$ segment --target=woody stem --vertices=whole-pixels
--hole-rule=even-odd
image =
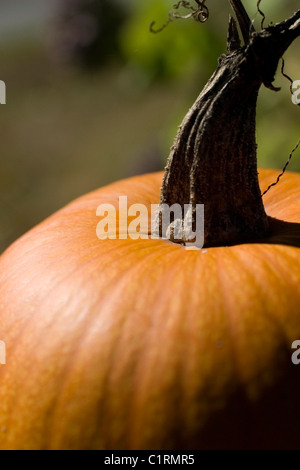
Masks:
[[[221,56],[216,70],[185,117],[179,129],[169,156],[163,180],[160,203],[169,206],[179,203],[182,209],[186,203],[195,208],[196,204],[204,204],[205,217],[204,246],[229,245],[263,237],[268,234],[268,218],[264,208],[258,181],[255,131],[256,127],[256,106],[258,93],[262,84],[276,91],[272,84],[279,60],[294,39],[300,35],[300,10],[289,19],[274,26],[255,32],[240,0],[230,0],[238,20],[245,44],[240,46],[236,22],[230,19],[227,53]],[[181,241],[173,238],[174,242],[188,242],[183,233]]]

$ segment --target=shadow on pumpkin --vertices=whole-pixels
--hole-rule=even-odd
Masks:
[[[291,246],[300,248],[300,223],[288,222],[270,217],[269,216],[270,232],[267,238],[256,241],[254,243],[258,242],[266,244],[278,244]]]
[[[300,376],[290,359],[290,350],[287,349],[287,358],[273,358],[278,360],[278,367],[280,371],[277,382],[265,389],[256,400],[250,399],[243,387],[239,387],[227,402],[226,408],[215,413],[205,425],[199,440],[195,439],[191,444],[191,448],[213,450],[293,450],[299,449],[299,435],[300,419],[299,396]]]

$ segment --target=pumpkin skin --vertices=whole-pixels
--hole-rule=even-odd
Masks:
[[[162,172],[123,180],[79,198],[24,235],[0,257],[0,339],[6,343],[6,365],[0,365],[0,449],[229,449],[300,448],[300,369],[291,360],[293,340],[300,339],[300,175],[289,173],[264,198],[266,211],[272,219],[270,237],[255,243],[190,251],[164,240],[99,240],[96,235],[96,208],[102,203],[118,204],[119,195],[128,195],[128,203],[158,203]],[[277,171],[260,170],[260,183],[262,190],[276,179]]]

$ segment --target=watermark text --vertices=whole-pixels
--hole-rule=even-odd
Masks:
[[[291,346],[292,349],[296,349],[292,354],[291,359],[293,364],[295,365],[299,365],[300,363],[300,340],[294,340]]]
[[[6,363],[6,346],[4,341],[0,341],[0,364],[5,365]]]
[[[294,80],[291,86],[292,97],[291,97],[293,104],[298,105],[300,104],[300,80],[296,80],[295,82]]]
[[[119,196],[118,207],[112,204],[100,204],[97,209],[96,215],[102,218],[97,225],[96,233],[99,240],[112,239],[130,239],[134,240],[143,239],[155,239],[160,238],[184,245],[186,249],[201,249],[204,244],[204,204],[184,204],[182,208],[180,204],[173,204],[171,207],[166,204],[151,204],[150,207],[143,204],[134,204],[128,205],[127,196]]]
[[[4,81],[0,80],[0,104],[6,104],[6,85]]]

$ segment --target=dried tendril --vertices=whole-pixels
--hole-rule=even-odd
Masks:
[[[294,153],[298,148],[300,145],[300,139],[299,139],[296,145],[290,153],[288,159],[285,164],[282,171],[278,176],[276,181],[268,186],[268,188],[261,194],[262,198],[270,189],[271,188],[278,184],[281,178],[284,174],[291,160]],[[293,92],[292,88],[293,84],[293,80],[284,72],[284,67],[285,63],[283,57],[282,59],[281,74],[287,79],[288,79],[291,85],[290,86],[290,91],[293,96]]]
[[[152,21],[149,28],[151,33],[158,33],[165,29],[170,23],[176,19],[188,19],[192,18],[200,23],[204,23],[208,19],[209,15],[209,11],[205,3],[206,0],[194,0],[198,6],[195,9],[195,6],[191,5],[189,1],[180,0],[177,4],[173,5],[173,10],[177,10],[181,7],[191,11],[192,12],[186,15],[181,15],[173,11],[168,14],[168,19],[166,23],[161,27],[157,29],[154,29],[155,21]]]
[[[258,13],[262,16],[261,25],[261,29],[264,29],[264,22],[266,18],[265,15],[260,8],[260,6],[261,0],[258,0],[257,5],[257,9]]]
[[[272,187],[278,184],[281,178],[284,174],[290,162],[294,152],[297,150],[300,144],[300,139],[299,139],[296,145],[293,150],[292,150],[286,163],[282,171],[278,176],[276,181],[268,186],[268,188],[263,192],[261,196],[263,197]]]

